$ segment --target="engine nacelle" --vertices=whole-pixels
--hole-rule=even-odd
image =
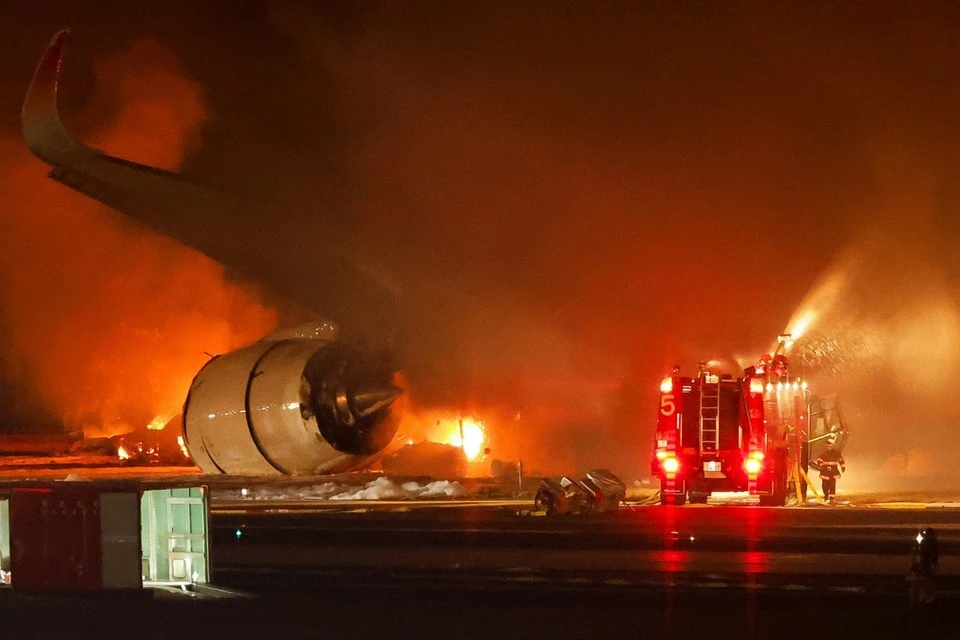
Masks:
[[[366,465],[392,440],[400,423],[400,414],[391,405],[403,392],[393,384],[394,371],[388,359],[375,357],[337,341],[337,328],[329,322],[280,331],[251,346],[211,359],[194,378],[183,409],[184,441],[193,460],[204,472],[243,475],[299,475],[342,472]]]

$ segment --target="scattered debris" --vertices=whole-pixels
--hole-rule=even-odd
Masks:
[[[536,511],[544,511],[549,515],[604,513],[615,511],[626,494],[626,486],[618,477],[606,470],[594,470],[587,473],[583,480],[577,481],[565,476],[558,481],[546,478],[542,481],[534,502]]]

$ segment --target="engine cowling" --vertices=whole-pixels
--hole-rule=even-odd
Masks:
[[[400,421],[399,411],[391,405],[403,392],[394,383],[394,371],[388,358],[368,353],[337,340],[337,328],[329,322],[280,331],[248,347],[211,359],[194,378],[184,406],[183,417],[184,442],[193,460],[205,473],[244,475],[300,475],[341,472],[365,466],[394,438]]]

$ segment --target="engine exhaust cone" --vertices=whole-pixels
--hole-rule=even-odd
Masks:
[[[338,451],[355,455],[371,455],[385,448],[394,436],[399,425],[400,414],[390,407],[404,392],[394,384],[393,373],[382,358],[341,343],[333,343],[320,350],[306,365],[303,374],[305,405],[316,418],[317,426],[323,438]]]
[[[389,383],[383,386],[368,388],[355,391],[351,394],[352,398],[352,406],[357,417],[364,418],[389,407],[403,394],[403,390],[392,383]]]

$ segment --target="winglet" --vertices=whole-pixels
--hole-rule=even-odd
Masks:
[[[30,150],[41,159],[50,164],[57,165],[77,152],[85,152],[89,153],[93,151],[73,138],[65,128],[59,116],[57,101],[57,89],[59,74],[63,59],[63,50],[69,29],[64,29],[54,36],[38,66],[25,98],[21,113],[21,120],[24,137]]]

